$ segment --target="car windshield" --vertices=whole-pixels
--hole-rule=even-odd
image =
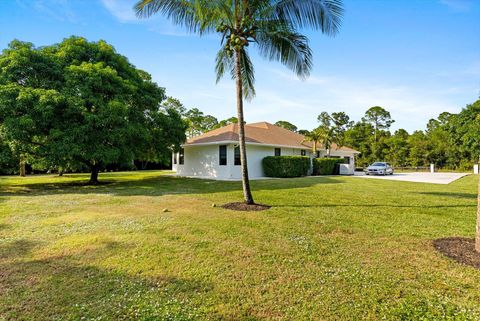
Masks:
[[[385,163],[380,162],[376,162],[371,165],[372,166],[386,166]]]

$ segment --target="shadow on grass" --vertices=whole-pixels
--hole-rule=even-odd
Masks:
[[[98,193],[113,194],[119,196],[133,196],[137,195],[158,196],[172,194],[199,194],[235,191],[241,191],[241,182],[237,181],[220,181],[160,175],[137,180],[112,180],[111,177],[104,179],[100,185],[89,185],[84,181],[72,181],[49,183],[44,183],[38,182],[13,185],[3,184],[0,188],[0,197],[5,196],[30,196],[54,194],[65,194],[69,193],[82,194]],[[298,188],[305,188],[320,184],[334,184],[342,182],[333,178],[313,178],[306,177],[302,178],[262,180],[252,181],[251,183],[253,191],[266,190],[274,190]]]
[[[433,196],[443,197],[447,197],[461,199],[477,199],[478,195],[479,194],[471,193],[467,193],[447,192],[419,192],[418,194]]]
[[[0,260],[14,258],[22,257],[29,254],[34,247],[35,247],[37,243],[28,240],[22,239],[21,240],[17,240],[13,242],[5,243],[0,246]]]
[[[316,208],[329,207],[333,208],[338,207],[375,207],[398,208],[460,208],[471,207],[475,207],[478,205],[408,205],[386,204],[314,204],[310,205],[300,204],[273,204],[272,207],[299,208]]]
[[[55,256],[39,259],[31,259],[31,250],[39,245],[29,240],[19,240],[10,244],[0,245],[0,293],[0,315],[8,320],[26,319],[31,320],[50,320],[63,319],[74,320],[87,319],[120,320],[140,319],[147,320],[162,320],[166,319],[185,320],[197,319],[201,316],[197,309],[200,302],[194,299],[202,294],[212,290],[212,285],[197,280],[173,277],[168,275],[146,278],[117,271],[103,269],[79,260],[88,260],[93,257],[104,258],[109,256],[112,244],[105,244],[102,248],[86,250],[80,254]],[[114,247],[122,246],[114,243]]]

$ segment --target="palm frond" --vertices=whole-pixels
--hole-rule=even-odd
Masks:
[[[303,79],[308,77],[313,64],[312,52],[309,46],[307,37],[293,30],[293,29],[279,21],[274,20],[266,23],[258,30],[256,40],[260,54],[271,61],[279,61],[290,69],[298,76]]]
[[[198,0],[140,0],[134,7],[136,14],[139,18],[144,18],[149,17],[159,12],[175,24],[185,27],[190,32],[203,34],[204,33],[214,31],[218,21],[219,15],[221,12],[218,7],[216,1]]]
[[[334,35],[338,33],[344,11],[341,0],[278,0],[273,4],[271,13],[278,19],[287,21],[293,28],[312,28],[316,30],[320,30],[324,33],[330,35]]]
[[[251,100],[255,95],[255,91],[254,84],[255,80],[253,63],[252,62],[246,49],[245,48],[240,51],[241,74],[243,89],[243,95],[247,100]]]
[[[255,95],[254,83],[255,81],[253,64],[246,50],[241,50],[239,54],[240,58],[240,66],[241,79],[244,99],[245,98],[249,100],[252,99]],[[230,74],[232,79],[236,79],[235,68],[235,61],[233,56],[229,56],[225,46],[218,51],[216,58],[216,63],[215,67],[216,73],[216,82],[218,83],[228,70]]]
[[[224,75],[227,70],[231,73],[232,73],[234,66],[234,64],[233,57],[229,56],[227,53],[225,46],[223,46],[219,51],[217,54],[216,59],[215,69],[216,73],[216,82],[218,83],[220,80]]]

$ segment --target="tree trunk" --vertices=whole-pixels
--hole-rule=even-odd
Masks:
[[[99,167],[98,165],[95,165],[91,166],[91,174],[89,182],[89,184],[95,185],[98,184],[98,179]]]
[[[478,193],[477,197],[478,201],[477,208],[477,217],[476,236],[476,240],[475,247],[476,251],[480,253],[480,175],[478,175]]]
[[[19,169],[19,174],[21,177],[25,177],[26,175],[25,161],[23,160],[21,160],[19,164],[20,168]]]
[[[250,188],[248,172],[246,149],[245,138],[244,116],[243,113],[243,90],[241,74],[241,70],[240,51],[235,49],[235,70],[237,109],[237,114],[239,130],[239,136],[240,158],[241,162],[242,184],[245,204],[254,204],[253,197]]]

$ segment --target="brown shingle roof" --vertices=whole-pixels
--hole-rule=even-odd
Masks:
[[[272,124],[265,122],[245,124],[246,142],[249,143],[253,143],[277,146],[281,146],[304,149],[307,148],[312,148],[312,142],[305,141],[305,137],[302,135]],[[185,145],[208,144],[223,142],[228,143],[238,142],[238,124],[230,124],[223,127],[216,129],[195,137],[188,139]],[[356,151],[348,147],[341,147],[340,150],[357,152]],[[334,143],[332,150],[338,149]]]

